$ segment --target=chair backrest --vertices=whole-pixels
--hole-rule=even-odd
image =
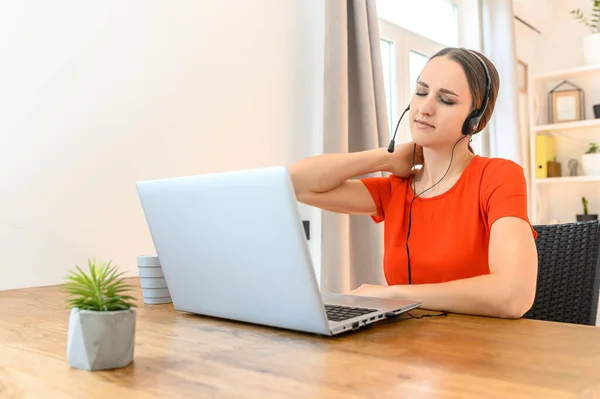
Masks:
[[[538,275],[535,301],[532,308],[522,317],[532,319],[590,325],[595,325],[598,306],[598,295],[600,272],[600,260],[599,256],[600,240],[600,221],[595,221],[548,225],[538,225],[533,228],[539,233],[536,242],[538,254]]]

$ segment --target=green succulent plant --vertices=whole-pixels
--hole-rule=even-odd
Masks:
[[[94,258],[93,260],[88,260],[88,273],[84,272],[79,266],[75,266],[76,270],[70,270],[65,278],[66,282],[62,288],[67,295],[66,303],[69,308],[77,308],[82,310],[86,310],[103,312],[125,310],[135,307],[135,297],[125,294],[134,287],[126,284],[121,277],[125,272],[118,272],[118,267],[109,262],[98,264]]]
[[[585,25],[590,29],[592,33],[600,33],[600,0],[592,0],[592,9],[589,17],[583,12],[579,8],[570,11],[574,18]]]
[[[597,153],[599,152],[599,148],[597,143],[590,143],[590,147],[589,148],[586,152],[586,154],[592,154]]]

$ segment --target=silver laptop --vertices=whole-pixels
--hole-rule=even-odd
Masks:
[[[338,294],[322,294],[319,289],[291,180],[286,167],[282,166],[248,170],[136,182],[137,190],[155,248],[160,261],[175,309],[191,313],[324,335],[333,335],[353,330],[380,320],[406,312],[421,305],[421,301],[380,299]]]

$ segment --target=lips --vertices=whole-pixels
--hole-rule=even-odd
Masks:
[[[435,126],[429,123],[419,119],[416,119],[415,122],[418,125],[422,127],[426,127],[435,128]]]

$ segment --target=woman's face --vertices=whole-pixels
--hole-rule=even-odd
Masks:
[[[410,103],[410,130],[414,142],[424,147],[437,149],[452,146],[462,137],[462,127],[465,120],[472,110],[472,98],[466,76],[460,64],[444,56],[431,59],[422,70]]]

